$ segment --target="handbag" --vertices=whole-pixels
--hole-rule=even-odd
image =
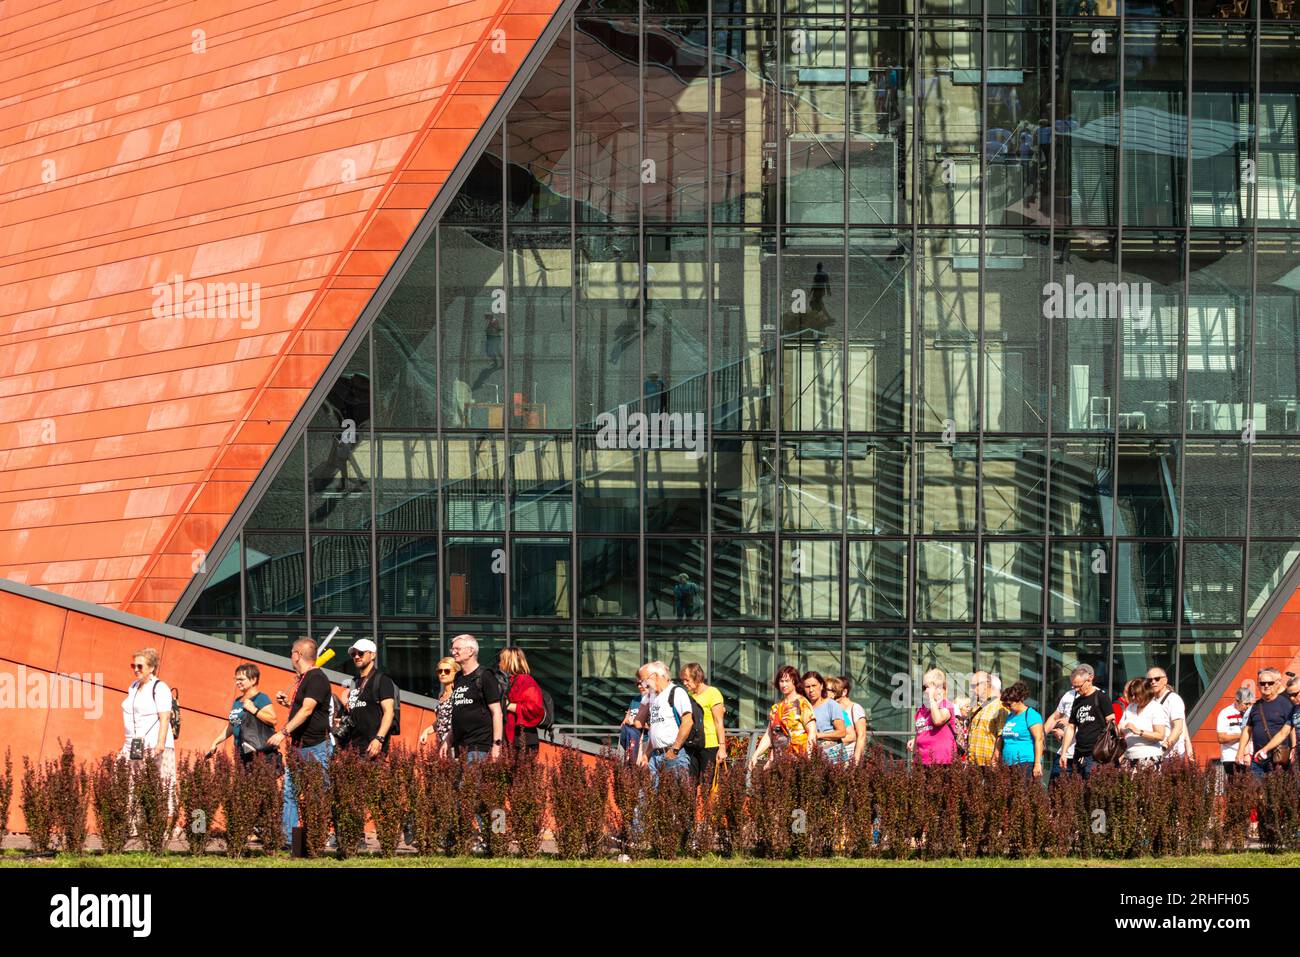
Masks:
[[[1101,737],[1093,747],[1092,757],[1095,762],[1103,764],[1114,764],[1124,752],[1123,742],[1113,721],[1107,721]]]

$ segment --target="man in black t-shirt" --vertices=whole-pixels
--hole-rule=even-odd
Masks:
[[[329,704],[332,694],[329,680],[322,669],[316,667],[317,645],[313,639],[305,637],[294,642],[291,653],[291,664],[299,679],[291,695],[281,690],[276,696],[277,703],[290,709],[289,718],[283,730],[267,739],[267,746],[278,748],[287,736],[292,746],[327,768],[332,750],[329,728]],[[285,839],[289,840],[298,821],[298,806],[291,773],[286,769],[283,796],[283,822]]]
[[[453,640],[451,648],[452,657],[461,668],[454,681],[452,693],[452,729],[449,742],[458,755],[464,755],[469,762],[499,757],[503,738],[503,715],[502,706],[503,690],[492,671],[481,666],[478,661],[478,642],[471,636],[463,633]]]
[[[348,651],[360,674],[349,691],[344,710],[351,720],[351,732],[339,744],[347,748],[364,751],[366,756],[372,758],[388,753],[398,691],[394,681],[388,676],[379,672],[376,664],[377,648],[372,640],[363,638],[355,642]]]
[[[1079,772],[1086,780],[1094,764],[1093,749],[1106,730],[1107,723],[1115,720],[1111,700],[1106,693],[1094,687],[1092,669],[1077,668],[1071,676],[1072,682],[1081,681],[1067,723],[1059,761],[1060,767]],[[1074,757],[1069,759],[1065,757],[1073,743],[1075,748]]]

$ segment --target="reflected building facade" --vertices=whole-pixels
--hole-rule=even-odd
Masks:
[[[907,690],[933,665],[960,676],[979,667],[1028,684],[1036,707],[1052,707],[1076,661],[1092,663],[1109,689],[1159,663],[1193,706],[1300,552],[1300,510],[1290,484],[1300,460],[1300,223],[1297,219],[1300,32],[1294,0],[1089,0],[817,2],[813,0],[607,0],[565,8],[562,26],[411,263],[258,500],[182,620],[190,628],[282,653],[298,633],[373,635],[403,688],[431,692],[434,662],[463,631],[492,651],[509,641],[523,646],[567,725],[618,724],[642,660],[699,661],[727,699],[729,727],[761,726],[780,664],[850,676],[875,730],[899,747],[912,722]],[[687,416],[704,427],[698,452],[671,440],[602,439],[604,413]]]

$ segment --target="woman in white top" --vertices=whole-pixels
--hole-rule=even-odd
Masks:
[[[1167,717],[1165,711],[1155,699],[1152,688],[1144,678],[1134,678],[1125,686],[1125,696],[1129,703],[1122,715],[1118,730],[1124,735],[1126,750],[1121,763],[1124,767],[1143,767],[1158,764],[1165,754],[1162,745],[1167,729]]]
[[[827,678],[827,690],[843,710],[846,718],[846,734],[843,742],[846,763],[856,764],[860,762],[866,746],[867,726],[865,712],[862,706],[850,700],[851,688],[851,679],[845,676]]]
[[[146,648],[134,653],[131,667],[136,677],[129,687],[123,706],[125,741],[120,755],[133,760],[141,760],[150,754],[158,756],[162,778],[171,792],[175,778],[176,766],[174,739],[171,728],[172,690],[156,676],[159,659],[157,649]]]

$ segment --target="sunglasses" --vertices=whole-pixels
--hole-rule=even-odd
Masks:
[[[454,669],[437,669],[437,674],[441,675],[446,674],[452,674]]]
[[[366,652],[353,650],[349,653],[352,658],[360,658],[364,656]]]
[[[1277,683],[1273,681],[1260,681],[1259,683],[1261,687],[1271,687]]]
[[[143,670],[145,666],[140,664],[134,664],[134,663],[130,665],[131,670],[135,671],[139,671]]]

